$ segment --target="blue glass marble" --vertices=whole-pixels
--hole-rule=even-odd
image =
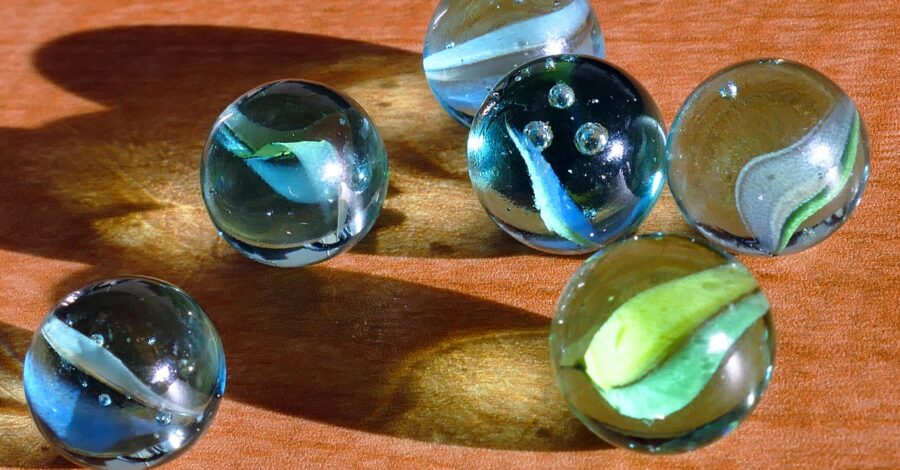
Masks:
[[[226,373],[222,343],[212,323],[197,303],[183,291],[167,283],[147,278],[122,278],[95,283],[68,295],[49,312],[34,337],[24,363],[24,391],[33,418],[44,437],[66,458],[80,465],[95,468],[130,469],[157,465],[175,458],[193,445],[212,423],[225,389]]]
[[[562,54],[581,54],[604,58],[605,46],[598,20],[587,0],[442,0],[436,9],[426,35],[423,56],[423,65],[426,77],[438,101],[450,115],[467,126],[471,124],[474,115],[490,91],[500,79],[521,65],[540,57]]]
[[[516,239],[532,248],[557,254],[577,254],[596,250],[605,244],[634,231],[645,218],[657,200],[664,182],[663,159],[665,130],[658,108],[646,90],[625,72],[602,60],[589,57],[565,55],[539,59],[525,65],[507,76],[498,84],[475,117],[468,140],[468,165],[471,181],[483,206],[496,224]]]
[[[387,154],[378,130],[364,110],[352,99],[324,85],[308,81],[282,80],[261,86],[243,95],[225,109],[214,125],[204,150],[201,166],[201,187],[207,210],[220,235],[242,254],[261,263],[282,267],[298,267],[323,261],[350,249],[368,233],[378,216],[386,195],[388,179]]]

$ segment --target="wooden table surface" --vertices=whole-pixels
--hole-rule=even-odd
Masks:
[[[70,466],[56,457],[30,424],[21,389],[21,362],[34,328],[60,296],[93,280],[127,274],[156,276],[182,286],[206,308],[223,337],[230,371],[226,398],[208,435],[171,467],[492,467],[900,467],[900,247],[900,47],[899,1],[594,1],[607,41],[609,58],[645,83],[669,122],[685,97],[706,76],[735,61],[776,55],[810,64],[837,81],[857,102],[871,136],[872,174],[862,205],[847,225],[828,241],[805,253],[778,259],[744,258],[770,296],[778,328],[778,358],[771,389],[753,415],[730,437],[698,452],[670,457],[649,457],[611,448],[594,438],[568,413],[553,383],[545,335],[559,292],[583,258],[554,257],[527,250],[493,226],[474,197],[465,169],[465,130],[438,109],[419,67],[422,39],[435,2],[389,0],[191,1],[78,0],[49,2],[0,1],[0,401],[0,467]],[[390,155],[391,181],[386,207],[373,232],[352,252],[310,269],[281,270],[251,263],[218,239],[202,205],[198,183],[199,154],[213,120],[229,101],[258,84],[287,76],[329,83],[356,98],[380,126]],[[667,190],[641,232],[660,230],[689,233]]]

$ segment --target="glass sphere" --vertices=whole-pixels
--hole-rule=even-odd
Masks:
[[[562,294],[550,329],[551,358],[559,386],[573,413],[593,432],[615,446],[651,453],[668,453],[688,451],[715,441],[735,429],[760,401],[772,374],[775,349],[774,326],[767,299],[750,272],[730,255],[681,236],[656,234],[625,239],[594,254],[571,278]]]
[[[558,254],[574,254],[590,252],[635,230],[654,206],[664,183],[664,156],[665,132],[660,113],[651,96],[639,83],[617,67],[598,59],[580,56],[554,56],[533,61],[516,70],[498,84],[475,117],[468,140],[468,168],[472,184],[483,206],[496,224],[517,240],[535,249]]]
[[[782,60],[756,60],[728,67],[704,81],[688,98],[677,115],[668,137],[667,155],[669,184],[676,201],[688,222],[712,242],[734,252],[757,255],[782,255],[795,253],[821,242],[842,226],[860,202],[869,174],[869,141],[859,112],[849,97],[832,81],[807,66]]]
[[[351,99],[321,84],[303,81],[283,80],[260,86],[239,98],[225,109],[214,125],[203,153],[201,168],[202,193],[210,217],[224,239],[245,256],[262,263],[282,267],[298,267],[323,261],[350,249],[368,233],[378,216],[386,195],[388,179],[387,154],[377,129],[363,109]]]
[[[218,334],[207,316],[194,300],[175,286],[148,278],[122,278],[95,283],[68,295],[49,312],[34,337],[24,363],[24,391],[34,421],[45,438],[67,459],[85,467],[131,469],[152,466],[171,460],[194,444],[212,423],[225,389],[226,375],[224,351]]]
[[[587,0],[443,0],[437,6],[426,35],[423,56],[423,66],[427,80],[438,101],[449,114],[465,125],[470,125],[476,112],[490,91],[500,79],[521,65],[541,57],[562,54],[581,54],[604,58],[605,46],[598,20]]]

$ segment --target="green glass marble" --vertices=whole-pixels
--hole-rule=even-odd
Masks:
[[[324,261],[350,249],[368,233],[380,213],[386,195],[388,179],[387,153],[377,129],[362,107],[346,96],[319,83],[294,80],[283,80],[261,86],[240,97],[223,111],[210,133],[201,164],[201,188],[209,215],[222,237],[245,256],[262,263],[282,267],[298,267]]]
[[[869,141],[859,112],[849,97],[834,83],[818,72],[804,65],[782,60],[757,60],[728,67],[704,81],[688,98],[674,121],[668,137],[667,158],[669,183],[674,196],[686,219],[711,241],[734,252],[758,255],[782,255],[796,253],[823,241],[845,223],[861,200],[869,174]]]
[[[681,236],[654,234],[626,239],[601,250],[584,263],[568,283],[559,302],[550,333],[551,356],[558,383],[573,413],[593,432],[614,445],[650,453],[668,453],[688,451],[717,440],[737,427],[761,399],[772,373],[775,348],[774,327],[768,302],[750,271],[726,253]]]

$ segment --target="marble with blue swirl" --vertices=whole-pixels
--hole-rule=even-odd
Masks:
[[[482,204],[495,223],[515,239],[535,249],[555,254],[575,254],[593,251],[635,230],[653,207],[664,182],[663,159],[665,132],[660,114],[652,98],[638,82],[616,67],[597,58],[564,55],[538,59],[515,70],[498,84],[477,114],[470,131],[467,153],[470,179]]]
[[[366,235],[378,217],[386,195],[388,173],[387,154],[377,129],[363,109],[348,97],[317,83],[289,80],[264,85],[245,94],[225,109],[212,129],[201,161],[201,189],[210,218],[223,238],[244,255],[258,262],[280,267],[297,267],[324,261],[348,250]]]
[[[25,395],[34,421],[43,435],[63,456],[80,465],[95,468],[127,469],[144,468],[168,462],[184,452],[199,439],[212,423],[225,390],[226,368],[222,343],[209,318],[194,300],[175,286],[149,278],[120,278],[94,283],[68,295],[50,311],[36,333],[25,359],[23,375]]]
[[[499,0],[491,1],[443,0],[436,8],[426,36],[423,54],[423,68],[430,86],[438,101],[453,118],[468,126],[488,93],[501,78],[514,69],[536,58],[560,54],[582,54],[603,58],[605,46],[599,22],[587,0]]]

